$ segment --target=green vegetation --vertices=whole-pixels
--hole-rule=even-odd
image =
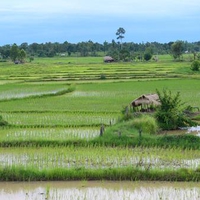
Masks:
[[[196,60],[194,60],[191,65],[191,69],[194,71],[199,71],[200,67],[200,61]]]
[[[103,63],[102,58],[74,57],[34,58],[33,62],[20,65],[16,65],[10,62],[0,63],[0,110],[1,120],[8,122],[0,127],[0,180],[4,181],[27,180],[101,180],[105,179],[112,180],[170,180],[199,181],[199,146],[200,138],[192,134],[166,133],[161,133],[153,113],[149,115],[132,114],[130,103],[140,95],[160,91],[167,87],[174,94],[180,93],[174,101],[179,111],[179,103],[184,101],[186,107],[199,107],[200,103],[199,92],[199,72],[194,72],[190,70],[191,61],[173,62],[169,55],[158,56],[158,61],[136,62]],[[127,106],[132,118],[127,121],[122,118],[121,110]],[[191,115],[191,118],[199,124],[199,114]],[[100,138],[100,129],[103,125],[106,129]],[[188,55],[184,55],[186,61]]]
[[[21,147],[17,148],[2,149],[0,156],[1,162],[0,167],[1,181],[14,181],[18,180],[22,181],[47,180],[102,180],[104,179],[111,180],[141,180],[194,181],[199,181],[199,170],[198,166],[199,150],[185,150],[174,148],[167,149],[159,148],[140,148],[138,147],[132,148],[114,147],[110,148],[100,147],[77,147],[70,146],[66,147],[49,147],[39,148],[35,147],[25,148]]]
[[[178,41],[174,42],[171,46],[171,52],[175,60],[176,59],[181,60],[181,57],[183,53],[184,48],[183,45],[183,41]]]
[[[77,180],[120,180],[143,181],[193,181],[198,182],[200,179],[199,173],[199,169],[197,170],[177,169],[179,170],[166,170],[162,171],[154,170],[145,170],[129,167],[120,168],[100,169],[87,169],[83,168],[67,169],[59,168],[50,170],[46,170],[38,171],[33,168],[29,168],[27,169],[15,167],[0,169],[0,180],[3,181],[51,181],[58,180],[62,181]]]
[[[153,53],[153,50],[149,47],[147,48],[146,49],[144,53],[144,59],[145,61],[149,61],[152,57]]]
[[[23,63],[26,57],[26,53],[24,49],[19,49],[17,45],[15,44],[11,47],[10,52],[10,56],[11,60],[17,64],[19,64],[19,62]]]
[[[198,53],[200,48],[200,43],[196,42],[178,41],[166,43],[150,42],[143,43],[125,42],[122,46],[122,40],[126,31],[121,27],[116,31],[117,40],[119,39],[121,42],[118,42],[113,39],[111,42],[106,42],[106,41],[102,44],[95,42],[93,42],[90,40],[86,42],[80,42],[76,44],[67,42],[61,43],[56,42],[54,43],[49,42],[40,44],[36,43],[29,44],[25,42],[18,46],[16,44],[12,45],[8,45],[0,46],[0,61],[4,62],[14,57],[20,59],[21,55],[27,56],[27,61],[32,62],[36,58],[54,58],[57,56],[66,58],[67,57],[87,57],[91,56],[95,58],[100,57],[107,55],[113,56],[116,60],[127,61],[134,60],[138,60],[142,61],[144,52],[146,48],[151,48],[153,54],[163,55],[172,53],[172,56],[179,58],[180,52],[182,56],[183,52],[192,53],[194,54],[190,58],[192,61],[199,57]],[[22,49],[26,54],[22,53],[23,54],[19,53]],[[180,51],[178,47],[181,47],[181,53]]]
[[[170,92],[172,91],[166,90],[164,89],[162,95],[157,89],[157,93],[159,97],[161,104],[158,108],[155,116],[159,123],[161,128],[162,128],[165,130],[177,129],[180,127],[187,127],[191,126],[196,125],[184,112],[185,108],[184,110],[183,104],[185,103],[182,103],[180,98],[180,94],[178,91],[178,93],[174,95]]]
[[[0,117],[0,126],[4,126],[8,125],[8,121],[7,123],[2,117],[1,115]]]
[[[156,134],[158,131],[158,127],[156,119],[154,117],[147,115],[142,115],[141,117],[137,118],[134,119],[132,123],[134,124],[132,125],[138,129],[138,130],[142,132],[142,131],[146,133],[152,134]]]

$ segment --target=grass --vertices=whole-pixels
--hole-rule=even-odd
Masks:
[[[199,170],[189,170],[185,169],[171,170],[157,171],[159,170],[145,170],[129,167],[121,168],[99,169],[87,169],[83,168],[67,169],[61,169],[59,168],[51,170],[45,170],[39,171],[32,168],[25,169],[16,167],[10,167],[6,168],[0,168],[0,180],[3,181],[52,181],[57,180],[61,181],[80,180],[111,180],[113,181],[118,180],[122,181],[124,180],[139,181],[137,180],[144,181],[193,181],[198,182],[200,179]]]
[[[100,145],[111,146],[124,146],[137,147],[135,146],[152,147],[172,148],[191,149],[200,149],[199,145],[200,139],[199,137],[192,135],[185,135],[187,134],[179,135],[164,135],[160,134],[156,135],[150,135],[149,133],[143,132],[141,133],[142,137],[139,136],[139,131],[133,125],[133,123],[127,122],[124,122],[117,124],[114,126],[107,129],[104,135],[104,137],[96,138],[93,140],[97,145],[102,144]],[[120,137],[119,135],[120,132]]]

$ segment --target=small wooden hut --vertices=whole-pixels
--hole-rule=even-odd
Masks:
[[[110,56],[105,56],[104,58],[104,62],[114,62],[114,59]]]
[[[159,96],[156,94],[144,94],[142,95],[133,101],[131,103],[131,107],[132,105],[133,109],[140,111],[150,111],[157,106],[161,104],[160,103]]]

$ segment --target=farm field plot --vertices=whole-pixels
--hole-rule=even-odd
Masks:
[[[95,147],[78,147],[68,146],[70,147],[38,148],[17,148],[1,149],[0,156],[0,167],[13,167],[32,168],[38,170],[58,169],[81,168],[98,169],[107,168],[111,168],[132,167],[139,168],[145,170],[157,169],[162,170],[170,169],[174,170],[182,168],[194,169],[194,170],[198,168],[200,164],[200,150],[186,150],[171,148],[173,149],[151,148],[145,148],[137,147],[133,149],[131,148]]]
[[[153,79],[164,78],[185,77],[193,75],[190,71],[190,62],[177,62],[173,63],[168,61],[152,62],[145,63],[145,62],[120,63],[104,64],[100,58],[90,58],[94,60],[87,59],[81,58],[80,60],[76,60],[76,58],[72,58],[72,60],[69,58],[64,59],[60,58],[53,59],[38,59],[32,63],[28,63],[25,65],[21,65],[17,66],[11,63],[0,64],[1,73],[0,78],[2,80],[27,80],[32,81],[67,80],[99,80],[103,74],[107,79],[137,79],[146,78]]]
[[[173,80],[145,81],[135,81],[107,83],[108,82],[92,83],[78,83],[74,86],[75,90],[69,93],[64,94],[56,96],[47,96],[40,98],[26,98],[16,99],[8,101],[1,101],[0,108],[0,112],[22,112],[27,111],[31,112],[36,111],[40,112],[51,111],[72,111],[77,112],[81,111],[92,112],[103,112],[120,113],[123,106],[129,105],[132,100],[143,94],[151,93],[155,93],[157,89],[162,90],[163,88],[167,88],[174,92],[180,92],[181,98],[187,104],[191,104],[191,106],[198,106],[200,103],[199,92],[200,88],[199,84],[199,80],[193,79],[192,80],[186,79],[175,79]],[[45,84],[45,88],[49,91],[53,91],[55,87],[62,89],[63,87],[63,83],[51,82],[51,84]],[[15,95],[18,96],[22,95],[23,92],[19,90]],[[2,89],[2,93],[9,93],[6,89]],[[6,98],[2,94],[1,98]],[[27,87],[32,88],[28,85]],[[14,84],[12,87],[14,88]]]
[[[81,127],[75,128],[77,127],[67,128],[68,127],[61,128],[57,127],[53,128],[47,127],[49,128],[35,128],[37,127],[31,128],[26,128],[28,127],[24,128],[7,128],[1,129],[1,134],[0,141],[24,141],[37,140],[54,140],[58,140],[64,141],[62,140],[80,139],[84,139],[88,140],[95,137],[99,136],[99,127]]]
[[[47,84],[30,83],[20,84],[7,84],[1,88],[1,95],[0,109],[2,117],[11,125],[23,127],[77,127],[98,127],[102,124],[108,125],[116,123],[121,114],[122,107],[129,105],[132,100],[145,93],[154,93],[156,89],[160,89],[165,87],[170,89],[174,92],[180,91],[182,100],[192,106],[196,106],[200,104],[199,81],[197,80],[183,80],[175,79],[177,80],[141,81],[118,82],[110,83],[105,82],[97,83],[80,83],[75,86],[75,90],[65,94],[50,96],[45,96],[48,92],[52,93],[55,90],[61,90],[64,88],[70,87],[63,83],[56,83],[52,82]],[[37,96],[37,95],[42,93],[43,91],[45,95]],[[14,95],[9,98],[7,100],[8,95]],[[15,94],[11,93],[16,88]]]
[[[85,126],[99,126],[102,124],[108,125],[111,123],[109,122],[115,123],[117,119],[117,118],[116,114],[105,113],[84,113],[78,112],[76,113],[23,113],[23,115],[20,113],[2,113],[2,115],[5,120],[11,122],[9,123],[13,125],[26,126],[36,126],[38,127],[47,126],[51,127],[56,126],[70,127]]]
[[[42,83],[35,84],[17,83],[9,83],[11,84],[6,83],[8,84],[3,84],[0,88],[0,99],[1,101],[6,100],[16,99],[29,97],[36,96],[48,95],[55,94],[61,91],[66,90],[69,88],[69,85],[65,84],[59,84],[59,85],[54,83],[48,84],[49,85]]]

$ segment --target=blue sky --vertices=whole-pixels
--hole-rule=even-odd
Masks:
[[[133,42],[137,43],[158,41],[162,43],[179,40],[191,42],[200,41],[200,5],[199,0],[125,0],[121,1],[115,0],[102,0],[98,1],[94,0],[7,0],[0,3],[0,45],[28,42],[30,44],[34,42],[40,43],[51,42],[62,42],[66,41],[74,43],[91,40],[95,42],[103,43],[104,41],[111,42],[113,38],[116,41],[116,32],[119,27],[123,27],[126,31],[125,35],[124,42]]]

